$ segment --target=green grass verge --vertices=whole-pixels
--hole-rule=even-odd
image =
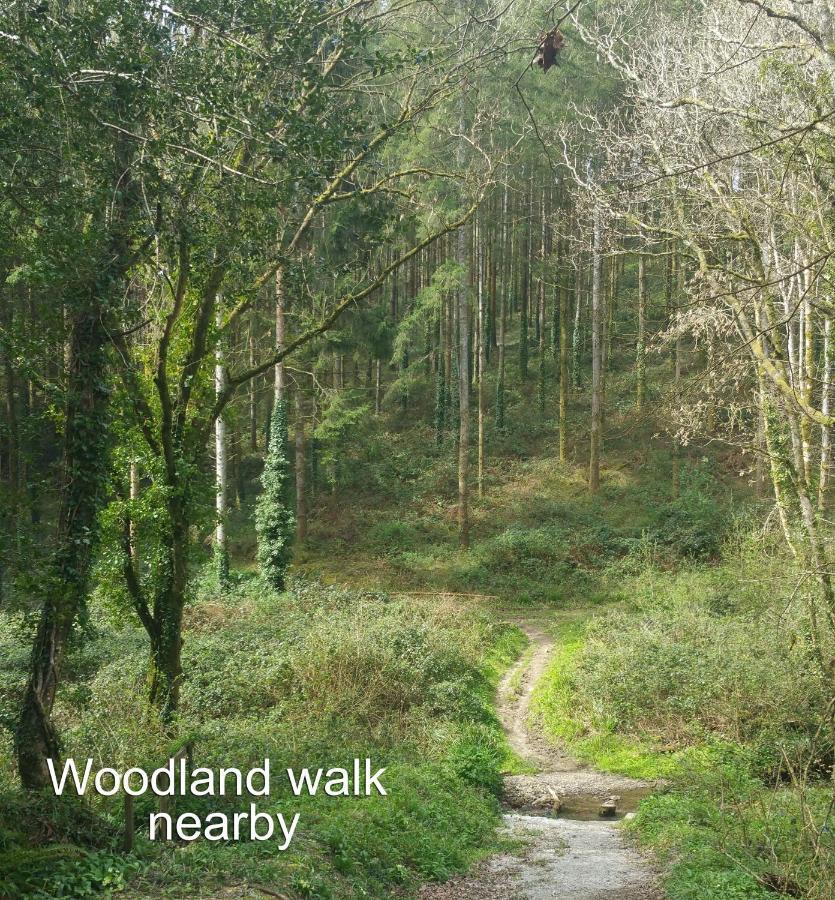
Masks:
[[[555,646],[547,673],[534,691],[531,707],[533,713],[540,718],[546,734],[565,745],[575,757],[592,764],[603,771],[649,780],[666,779],[675,774],[679,765],[679,754],[662,752],[642,742],[622,736],[591,720],[584,710],[577,705],[574,686],[577,658],[583,646],[587,622],[581,620],[557,624],[555,632]]]

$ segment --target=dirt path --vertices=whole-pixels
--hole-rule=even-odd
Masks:
[[[664,897],[650,864],[628,844],[614,820],[599,817],[600,804],[615,797],[619,812],[635,808],[640,797],[653,787],[648,783],[598,772],[562,753],[529,727],[531,698],[536,684],[545,672],[555,643],[546,626],[529,617],[518,622],[530,639],[529,649],[503,679],[498,690],[497,709],[513,751],[538,770],[537,774],[505,776],[504,798],[508,811],[504,818],[503,832],[523,845],[518,854],[504,854],[487,860],[468,876],[422,890],[421,900],[655,900]]]

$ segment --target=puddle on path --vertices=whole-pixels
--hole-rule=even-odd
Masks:
[[[507,807],[509,811],[516,812],[525,816],[566,819],[580,821],[594,821],[609,822],[621,820],[626,816],[637,811],[640,801],[651,792],[651,788],[642,788],[618,791],[614,814],[600,815],[601,805],[608,798],[595,794],[574,794],[560,798],[559,808],[555,809],[555,804],[534,806],[530,805]]]

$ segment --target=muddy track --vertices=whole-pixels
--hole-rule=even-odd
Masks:
[[[471,875],[437,886],[426,887],[421,893],[422,900],[644,900],[660,900],[664,896],[653,868],[625,839],[615,820],[599,816],[601,804],[614,799],[619,815],[635,808],[640,798],[653,788],[649,783],[602,773],[587,767],[550,744],[531,722],[531,700],[534,688],[546,670],[555,644],[546,624],[529,617],[515,621],[530,638],[528,650],[502,680],[497,694],[497,710],[513,751],[538,771],[534,774],[504,776],[504,833],[521,842],[519,853],[498,855],[482,863]]]

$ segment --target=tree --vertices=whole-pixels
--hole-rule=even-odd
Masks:
[[[286,572],[292,557],[292,549],[296,520],[291,503],[290,463],[287,454],[288,431],[285,399],[281,398],[274,402],[270,426],[270,439],[261,480],[263,490],[257,502],[255,519],[258,542],[257,556],[262,575],[274,590],[278,592],[285,590]]]
[[[835,600],[829,552],[815,508],[826,502],[815,482],[829,455],[828,431],[835,422],[829,408],[829,390],[819,376],[827,355],[817,322],[833,313],[831,286],[832,228],[821,187],[834,177],[830,126],[821,120],[821,109],[832,108],[833,20],[827,5],[730,0],[689,4],[687,8],[656,12],[654,24],[639,40],[626,23],[645,10],[640,0],[606,6],[594,23],[575,15],[575,27],[619,72],[627,88],[631,107],[628,120],[609,117],[590,124],[613,177],[634,186],[618,211],[648,243],[664,240],[674,247],[677,275],[675,314],[665,339],[675,347],[670,409],[674,442],[692,438],[705,426],[700,407],[713,411],[715,395],[723,394],[730,409],[750,403],[755,416],[729,415],[723,431],[726,441],[768,453],[774,498],[787,546],[805,565],[817,584],[817,593],[805,592],[810,625],[809,639],[823,676],[831,683],[835,672]],[[683,393],[685,340],[691,337],[725,349],[724,364],[715,363],[702,377],[714,395],[705,403],[688,403]],[[739,63],[729,68],[724,65],[729,40],[734,42]],[[829,711],[828,726],[835,736],[835,718]],[[633,148],[628,161],[622,154],[624,144]]]
[[[3,82],[20,101],[7,106],[2,145],[8,164],[16,170],[16,189],[4,195],[21,213],[32,252],[26,277],[36,284],[35,272],[49,273],[62,322],[64,351],[62,411],[63,433],[57,515],[49,558],[32,603],[39,610],[31,657],[30,672],[15,732],[19,774],[25,786],[36,790],[48,784],[47,758],[58,756],[58,736],[52,720],[52,710],[70,635],[85,607],[92,559],[98,536],[98,516],[106,497],[111,404],[110,353],[113,332],[118,332],[128,274],[145,255],[152,241],[139,223],[144,214],[136,177],[141,166],[135,145],[123,131],[103,122],[145,123],[158,112],[157,99],[143,90],[140,73],[147,71],[145,21],[141,10],[103,2],[82,31],[65,15],[51,21],[48,30],[39,15],[20,14],[15,34],[4,33]],[[117,51],[111,39],[114,29],[126,33]],[[54,142],[60,142],[61,153],[51,153]],[[115,68],[123,77],[109,77]],[[17,148],[27,148],[24,159]]]
[[[601,282],[602,254],[602,234],[601,211],[596,205],[593,214],[592,279],[592,366],[591,425],[589,479],[589,487],[592,493],[597,493],[600,485],[600,456],[602,433],[603,367],[602,361],[603,345],[603,336],[602,332],[605,302]]]
[[[460,72],[486,66],[505,51],[499,40],[486,39],[453,62],[433,51],[447,39],[429,16],[401,18],[402,30],[382,27],[402,10],[379,11],[353,5],[325,14],[317,0],[304,0],[290,19],[275,7],[249,1],[203,12],[119,4],[50,4],[49,29],[42,16],[21,14],[18,33],[3,32],[5,82],[22,102],[19,114],[4,123],[4,149],[25,190],[4,192],[4,207],[22,200],[32,228],[41,230],[46,251],[39,272],[61,302],[69,349],[63,422],[65,479],[51,572],[44,585],[31,679],[17,733],[21,776],[34,788],[45,783],[47,758],[57,756],[57,738],[49,720],[67,640],[84,606],[99,513],[107,494],[108,413],[143,441],[141,498],[154,514],[133,524],[153,538],[140,543],[138,564],[124,567],[125,589],[149,640],[149,696],[163,723],[174,719],[181,678],[182,623],[189,577],[190,542],[208,510],[205,452],[214,428],[238,393],[289,355],[313,343],[438,237],[462,227],[478,204],[484,172],[468,174],[414,164],[386,150],[458,92]],[[280,272],[306,306],[294,309],[296,329],[284,346],[250,362],[234,343],[264,287]],[[367,212],[350,259],[327,284],[307,244],[341,207]],[[369,242],[405,209],[412,213],[424,200],[435,207],[426,232],[384,263]],[[452,216],[438,201],[447,180],[468,181],[467,202]],[[225,342],[222,387],[214,388],[213,361],[220,342]],[[13,147],[33,147],[24,167]]]
[[[643,254],[638,253],[638,302],[637,306],[638,326],[635,369],[636,373],[636,395],[635,400],[636,408],[639,412],[643,410],[646,387],[646,339],[645,335],[646,305],[646,288],[645,259]]]
[[[560,290],[559,329],[559,456],[560,462],[565,462],[567,457],[567,424],[569,389],[569,336],[570,290],[568,285],[561,285]]]
[[[227,492],[228,488],[226,414],[222,413],[215,419],[215,460],[216,482],[216,517],[214,555],[217,579],[221,592],[229,589],[229,555],[226,534],[226,517],[228,509]],[[224,359],[222,346],[219,342],[215,351],[215,393],[217,397],[223,392],[225,377]],[[223,325],[219,309],[217,315],[217,326]]]

